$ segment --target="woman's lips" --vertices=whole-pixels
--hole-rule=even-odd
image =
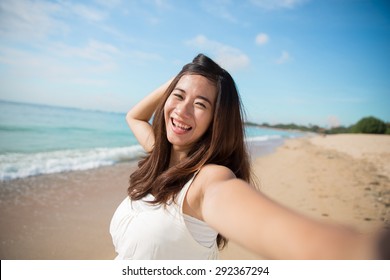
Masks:
[[[175,131],[176,132],[180,133],[184,133],[189,131],[193,128],[192,127],[182,122],[181,122],[174,118],[171,118],[171,122]]]

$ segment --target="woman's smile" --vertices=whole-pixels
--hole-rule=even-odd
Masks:
[[[181,122],[178,120],[174,118],[171,118],[171,122],[173,126],[174,130],[174,132],[178,134],[182,134],[187,132],[191,130],[192,128],[191,126],[184,124],[186,123]]]

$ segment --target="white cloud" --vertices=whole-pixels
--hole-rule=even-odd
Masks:
[[[238,21],[234,15],[229,11],[229,7],[228,7],[231,3],[231,1],[227,0],[223,0],[211,1],[205,0],[201,2],[201,7],[208,13],[212,15],[234,23],[237,23]]]
[[[154,53],[142,51],[136,51],[138,50],[130,52],[130,56],[138,60],[145,61],[162,61],[163,59],[161,56],[161,55]]]
[[[248,56],[240,50],[231,46],[221,43],[217,41],[210,40],[203,35],[198,35],[198,36],[186,42],[186,44],[195,48],[199,51],[209,53],[211,57],[217,61],[222,67],[230,71],[234,71],[240,69],[246,68],[250,64],[250,60]]]
[[[67,45],[62,43],[58,43],[51,45],[49,49],[49,53],[54,54],[58,57],[64,57],[96,61],[102,62],[113,61],[115,55],[119,55],[120,51],[113,45],[95,40],[90,40],[85,46],[81,47],[76,47]]]
[[[114,8],[120,6],[122,4],[122,0],[95,0],[95,2],[103,6],[104,7],[110,8]]]
[[[32,1],[24,0],[12,1],[14,0],[0,0],[0,36],[25,41],[40,39],[45,39],[50,35],[59,35],[68,33],[71,29],[70,24],[64,19],[69,19],[69,17],[75,17],[80,18],[89,22],[101,22],[106,19],[107,15],[102,9],[97,9],[94,7],[76,3],[62,1],[56,2],[41,0]]]
[[[66,7],[72,13],[88,21],[96,22],[103,21],[107,16],[105,13],[100,10],[81,4],[77,4],[69,2],[64,2],[64,7]]]
[[[251,0],[252,3],[257,6],[261,8],[266,10],[285,9],[290,9],[294,8],[299,5],[303,4],[309,1],[310,0]]]
[[[51,33],[62,33],[67,30],[67,26],[55,18],[61,11],[61,6],[56,3],[41,1],[29,1],[21,0],[19,1],[3,0],[0,3],[0,35],[8,38],[25,39],[33,39],[44,38]]]
[[[146,21],[151,25],[159,25],[161,23],[161,19],[160,17],[152,16],[147,16],[149,17],[145,17],[145,21]]]
[[[100,24],[100,28],[105,32],[110,35],[122,41],[124,41],[128,43],[134,43],[135,39],[129,36],[125,33],[120,31],[114,27],[107,24]]]
[[[257,45],[264,45],[268,43],[269,41],[269,36],[265,33],[261,33],[256,36],[255,41]]]
[[[171,9],[172,7],[171,3],[169,2],[171,1],[165,0],[153,0],[154,6],[158,8],[159,9],[165,10],[167,9]]]
[[[281,55],[280,56],[276,61],[277,64],[283,64],[291,60],[291,58],[290,54],[286,51],[282,51]]]
[[[37,78],[46,82],[50,82],[71,84],[98,85],[102,85],[106,84],[105,77],[110,73],[116,71],[118,67],[116,57],[121,54],[115,47],[105,43],[92,40],[82,47],[77,47],[71,46],[61,43],[52,44],[46,48],[44,52],[40,51],[17,50],[12,48],[0,47],[0,62],[9,66],[8,73],[15,77],[33,79]]]

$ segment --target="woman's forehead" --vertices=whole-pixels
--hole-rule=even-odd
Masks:
[[[175,87],[176,90],[179,90],[187,94],[190,94],[196,96],[204,96],[213,101],[215,101],[217,93],[217,88],[215,84],[207,78],[201,75],[192,74],[190,75],[183,75],[178,82]]]

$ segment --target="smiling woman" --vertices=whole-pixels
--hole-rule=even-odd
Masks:
[[[180,152],[179,160],[186,157],[191,147],[208,129],[212,120],[217,92],[215,85],[211,83],[208,79],[200,75],[184,75],[179,81],[167,100],[164,107],[165,123],[168,141],[172,144],[172,148],[178,156]]]
[[[201,211],[202,189],[202,178],[206,178],[206,173],[218,169],[225,178],[237,177],[249,183],[251,181],[249,157],[244,142],[244,129],[240,98],[234,82],[230,74],[205,55],[198,55],[192,62],[184,66],[182,70],[176,77],[153,92],[127,113],[127,122],[141,145],[151,154],[139,163],[139,168],[130,177],[129,197],[125,200],[137,201],[147,200],[146,204],[151,203],[159,205],[177,205],[178,208],[169,212],[179,213],[174,220],[169,223],[171,229],[175,224],[180,230],[180,236],[191,228],[195,231],[190,232],[190,241],[183,241],[185,244],[173,244],[165,240],[166,232],[160,232],[160,238],[153,238],[157,248],[150,251],[144,258],[214,258],[217,254],[217,243],[221,248],[227,240],[220,233],[216,239],[216,231],[204,222]],[[142,223],[143,227],[135,229],[133,223],[126,229],[119,229],[114,225],[122,219],[114,215],[111,231],[116,242],[117,231],[143,232],[143,237],[151,232],[145,229],[150,222]],[[205,241],[213,245],[206,250],[197,236],[193,236],[194,232],[210,233],[211,239]],[[117,246],[118,258],[139,256],[122,250],[121,246]],[[198,255],[188,248],[187,244],[192,244],[195,239],[202,253]],[[125,243],[132,248],[143,241],[134,238]],[[171,255],[173,247],[181,248],[182,252]],[[137,213],[133,208],[124,213]],[[151,126],[149,122],[154,112],[154,120]],[[235,137],[225,137],[229,135],[235,135]],[[195,226],[201,224],[201,229]],[[121,236],[130,236],[128,233]],[[152,255],[157,251],[158,255]]]
[[[214,259],[218,257],[218,248],[223,248],[229,239],[267,258],[286,259],[366,259],[383,257],[378,250],[380,234],[362,235],[346,227],[322,223],[305,217],[278,204],[257,191],[252,181],[249,159],[244,140],[244,132],[240,98],[232,77],[211,59],[201,54],[188,63],[175,78],[154,91],[128,112],[127,122],[148,155],[138,163],[138,168],[130,177],[128,195],[118,207],[111,221],[110,230],[117,253],[117,259]],[[388,243],[390,237],[385,235],[384,244]],[[154,113],[153,124],[148,123]]]

